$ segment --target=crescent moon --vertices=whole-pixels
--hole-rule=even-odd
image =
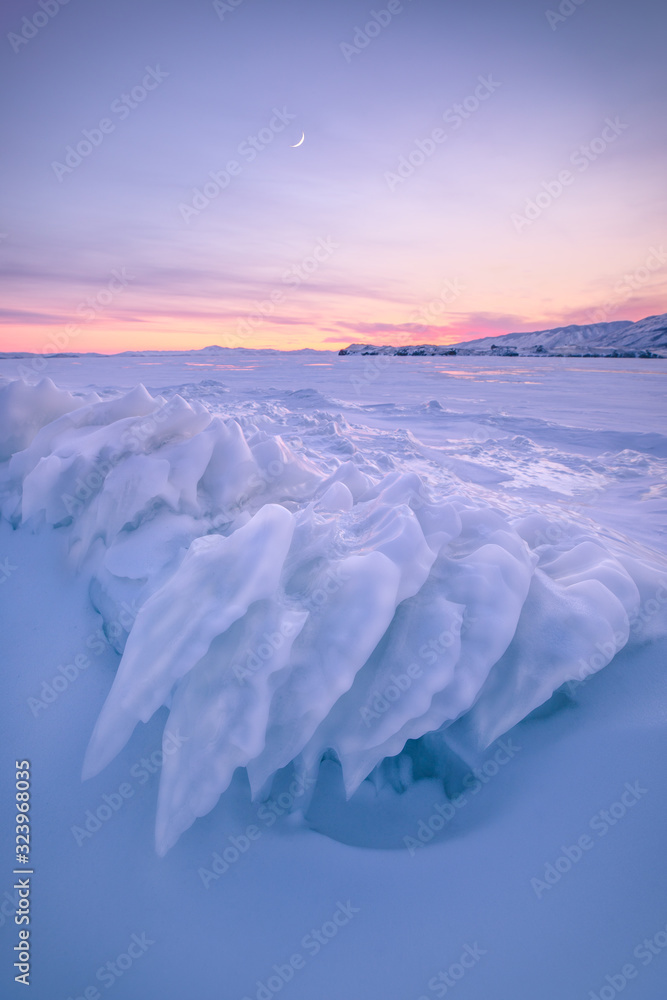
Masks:
[[[305,139],[305,134],[306,133],[302,132],[302,136],[300,140],[295,144],[290,147],[292,148],[296,148],[303,144],[303,143]]]

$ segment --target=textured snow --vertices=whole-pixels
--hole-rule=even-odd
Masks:
[[[68,514],[63,497],[52,495],[54,525],[42,509],[21,520],[21,462],[0,467],[6,515],[0,519],[0,634],[6,663],[1,678],[6,750],[32,759],[36,922],[33,994],[39,1000],[106,993],[95,972],[126,949],[131,931],[156,943],[114,983],[113,998],[267,998],[273,974],[297,951],[307,962],[279,992],[292,1000],[345,997],[391,1000],[435,996],[431,978],[453,966],[468,943],[486,952],[455,990],[457,996],[552,1000],[612,994],[608,982],[630,960],[639,973],[627,992],[640,1000],[664,998],[664,953],[645,965],[632,950],[665,928],[664,830],[667,675],[665,538],[667,534],[666,361],[545,358],[388,358],[206,349],[200,352],[46,359],[28,381],[52,377],[50,412],[40,412],[33,386],[12,389],[25,397],[21,427],[10,425],[4,393],[0,426],[10,453],[25,451],[41,426],[64,433],[59,418],[101,400],[116,403],[141,380],[148,386],[148,413],[133,426],[126,458],[108,461],[126,480],[128,506],[93,511],[101,483],[80,479],[82,441],[101,432],[115,442],[116,420],[91,427],[84,412],[73,457],[73,488],[88,496]],[[275,597],[258,601],[209,647],[210,651],[98,776],[80,781],[85,751],[136,622],[135,613],[176,574],[195,538],[230,537],[267,504],[299,516],[314,502],[333,518],[373,499],[398,506],[406,478],[427,488],[414,510],[429,548],[438,530],[448,536],[419,593],[399,603],[384,637],[298,757],[252,802],[245,757],[261,754],[274,684],[325,604]],[[486,530],[519,536],[538,559],[510,646],[494,665],[473,706],[445,728],[422,736],[360,777],[404,724],[423,715],[422,692],[448,683],[474,620],[441,589],[441,556],[459,561],[483,545],[455,521],[492,514]],[[195,430],[158,444],[150,414],[160,393],[228,428],[215,433],[218,457],[188,514],[169,505],[192,502],[187,460],[154,484],[140,473],[146,457],[187,456],[196,436],[204,463],[208,436]],[[258,431],[313,476],[301,495],[281,495],[280,477],[266,476],[257,457]],[[571,669],[579,648],[577,633],[593,629],[600,647],[550,698],[478,755],[473,749]],[[640,606],[622,649],[607,644],[599,620],[618,614],[612,599],[569,589],[593,577],[630,607]],[[337,911],[337,899],[358,909],[353,921],[313,956],[303,943]],[[232,781],[209,814],[194,822],[164,858],[154,852],[154,834],[175,836],[193,810],[205,810],[234,766]],[[7,868],[0,919],[8,956],[15,942],[15,878]],[[332,733],[346,753],[346,780],[362,782],[348,799],[336,754],[325,750],[315,789],[305,778]],[[218,648],[249,670],[244,684],[218,670]],[[0,386],[20,376],[27,359],[0,359]],[[248,661],[243,655],[258,633],[277,636],[283,638]],[[570,867],[565,856],[585,833],[595,845]],[[319,546],[321,539],[296,526],[290,548]],[[4,801],[14,800],[13,768],[0,771]],[[340,583],[324,559],[319,568],[324,592]],[[237,471],[226,459],[240,444],[250,465]],[[640,800],[623,814],[626,785],[641,788]],[[206,505],[227,483],[227,499],[216,515]],[[363,715],[349,712],[353,690],[363,699]],[[197,802],[191,802],[191,774],[198,774]],[[405,683],[412,662],[423,672]]]
[[[253,796],[263,797],[280,770],[291,764],[302,778],[317,778],[322,758],[337,759],[348,798],[366,778],[382,783],[387,758],[397,758],[402,785],[433,774],[433,746],[444,776],[453,751],[464,759],[485,748],[545,702],[565,683],[581,680],[606,666],[621,649],[667,633],[664,601],[646,626],[641,604],[665,590],[665,565],[658,553],[579,513],[564,513],[553,500],[580,485],[614,473],[621,483],[637,469],[656,471],[660,441],[644,455],[626,449],[604,459],[566,458],[546,449],[529,458],[536,446],[527,438],[499,436],[483,456],[467,442],[456,454],[451,439],[382,428],[383,409],[375,409],[377,428],[352,424],[317,392],[290,393],[283,406],[273,401],[229,401],[220,387],[199,385],[158,396],[139,386],[126,393],[73,395],[45,379],[33,386],[11,381],[0,390],[2,515],[15,527],[38,529],[45,523],[65,536],[73,567],[90,576],[90,595],[108,627],[129,603],[136,615],[114,680],[85,753],[84,777],[98,773],[124,748],[139,721],[145,723],[166,704],[165,740],[178,731],[187,739],[181,753],[165,756],[157,806],[156,847],[161,855],[228,790],[236,768],[246,768]],[[433,403],[424,412],[437,417],[442,407]]]

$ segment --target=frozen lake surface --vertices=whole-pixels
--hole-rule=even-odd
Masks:
[[[662,1000],[667,973],[667,879],[664,872],[667,608],[667,360],[344,357],[325,352],[276,353],[218,350],[181,354],[0,360],[2,622],[6,753],[33,766],[33,997],[142,998],[417,1000],[443,996],[556,1000],[616,996]],[[5,956],[16,943],[11,877],[6,875],[0,929]],[[13,774],[4,769],[3,796],[13,795]]]

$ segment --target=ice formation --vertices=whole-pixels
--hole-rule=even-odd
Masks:
[[[183,740],[180,752],[164,755],[155,835],[158,852],[163,854],[197,818],[211,810],[239,767],[246,768],[253,795],[264,795],[277,771],[291,763],[299,773],[316,776],[323,754],[338,758],[348,797],[389,758],[404,754],[403,775],[419,777],[419,741],[429,733],[429,752],[485,748],[570,681],[578,681],[606,666],[621,647],[665,628],[666,587],[660,569],[578,523],[554,522],[539,512],[513,516],[463,494],[433,489],[412,472],[386,471],[362,458],[343,429],[330,422],[331,447],[320,456],[282,438],[268,412],[254,419],[222,417],[195,400],[154,398],[142,387],[109,399],[72,396],[45,380],[33,387],[15,381],[0,390],[0,492],[3,516],[15,525],[45,523],[67,533],[73,563],[90,577],[91,599],[107,623],[117,620],[120,607],[136,608],[117,672],[87,749],[83,776],[95,775],[124,747],[139,720],[145,722],[164,704],[170,709],[165,733],[178,731]],[[641,609],[651,599],[658,609],[647,624]]]

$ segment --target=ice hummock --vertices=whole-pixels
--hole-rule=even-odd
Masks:
[[[340,427],[330,429],[338,444],[318,461],[286,442],[268,410],[254,423],[215,414],[201,402],[151,396],[142,386],[108,400],[70,395],[46,379],[34,387],[16,381],[0,390],[2,514],[15,525],[45,523],[67,535],[72,561],[91,577],[91,597],[108,624],[129,604],[136,614],[117,673],[88,746],[83,776],[95,775],[123,748],[137,726],[166,704],[170,714],[164,733],[178,731],[184,740],[180,753],[165,755],[158,800],[156,847],[162,855],[196,819],[211,810],[239,767],[246,768],[254,796],[265,794],[277,772],[291,763],[300,774],[316,777],[323,755],[337,758],[348,797],[389,758],[401,756],[407,743],[437,732],[445,768],[448,745],[459,753],[484,748],[545,702],[560,687],[602,669],[627,644],[642,639],[641,603],[665,587],[659,567],[575,521],[555,527],[540,510],[517,518],[464,494],[432,489],[415,473],[374,467],[356,457]],[[407,781],[420,778],[419,753],[413,750],[401,772]],[[652,636],[666,632],[664,602],[651,622]]]

